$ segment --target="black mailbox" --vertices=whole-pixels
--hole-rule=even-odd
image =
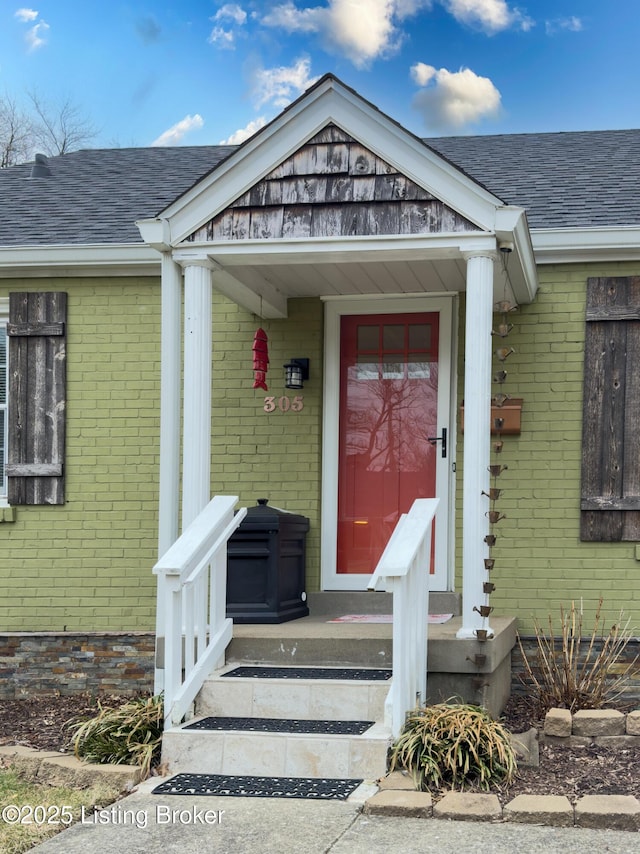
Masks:
[[[258,499],[258,505],[248,509],[247,514],[228,542],[227,579],[227,615],[237,623],[280,623],[309,615],[305,587],[306,563],[306,537],[310,521],[305,517],[267,506],[267,499]]]

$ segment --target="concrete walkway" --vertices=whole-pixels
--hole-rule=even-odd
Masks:
[[[606,851],[610,854],[638,854],[638,833],[622,830],[545,826],[500,820],[459,820],[368,814],[366,804],[375,791],[374,787],[362,786],[347,802],[218,797],[152,796],[151,791],[159,782],[158,778],[141,783],[136,792],[94,817],[87,815],[85,820],[32,850],[41,854],[205,854],[346,854],[385,854],[391,851],[413,854],[433,852],[439,854],[514,854],[538,854],[542,851],[587,854]]]

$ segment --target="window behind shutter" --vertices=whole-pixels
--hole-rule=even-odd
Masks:
[[[640,277],[590,278],[587,283],[587,298],[583,423],[581,518],[581,540],[600,541],[640,540]]]
[[[11,504],[64,504],[64,467],[66,384],[66,365],[65,334],[67,293],[11,293],[9,304],[9,418],[8,441],[8,499]]]

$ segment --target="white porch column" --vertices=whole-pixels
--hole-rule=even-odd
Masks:
[[[489,533],[489,521],[486,513],[489,509],[489,499],[481,493],[488,490],[490,483],[488,467],[490,463],[490,427],[492,352],[493,271],[494,257],[490,252],[467,254],[465,346],[464,402],[463,536],[463,621],[457,637],[473,638],[477,629],[486,629],[492,634],[486,619],[473,609],[486,603],[482,584],[489,579],[483,560],[489,556],[489,549],[483,538]]]
[[[161,272],[161,382],[160,407],[159,515],[158,556],[162,556],[178,537],[179,531],[180,410],[181,352],[180,348],[181,330],[182,268],[172,260],[170,252],[163,252]]]
[[[211,270],[204,261],[185,262],[184,335],[183,456],[182,508],[182,531],[186,529],[210,500],[210,484],[212,343],[212,291]]]

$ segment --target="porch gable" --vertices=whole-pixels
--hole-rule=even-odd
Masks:
[[[474,224],[330,121],[324,127],[223,210],[187,236],[186,243],[287,238],[430,234],[479,231]]]

